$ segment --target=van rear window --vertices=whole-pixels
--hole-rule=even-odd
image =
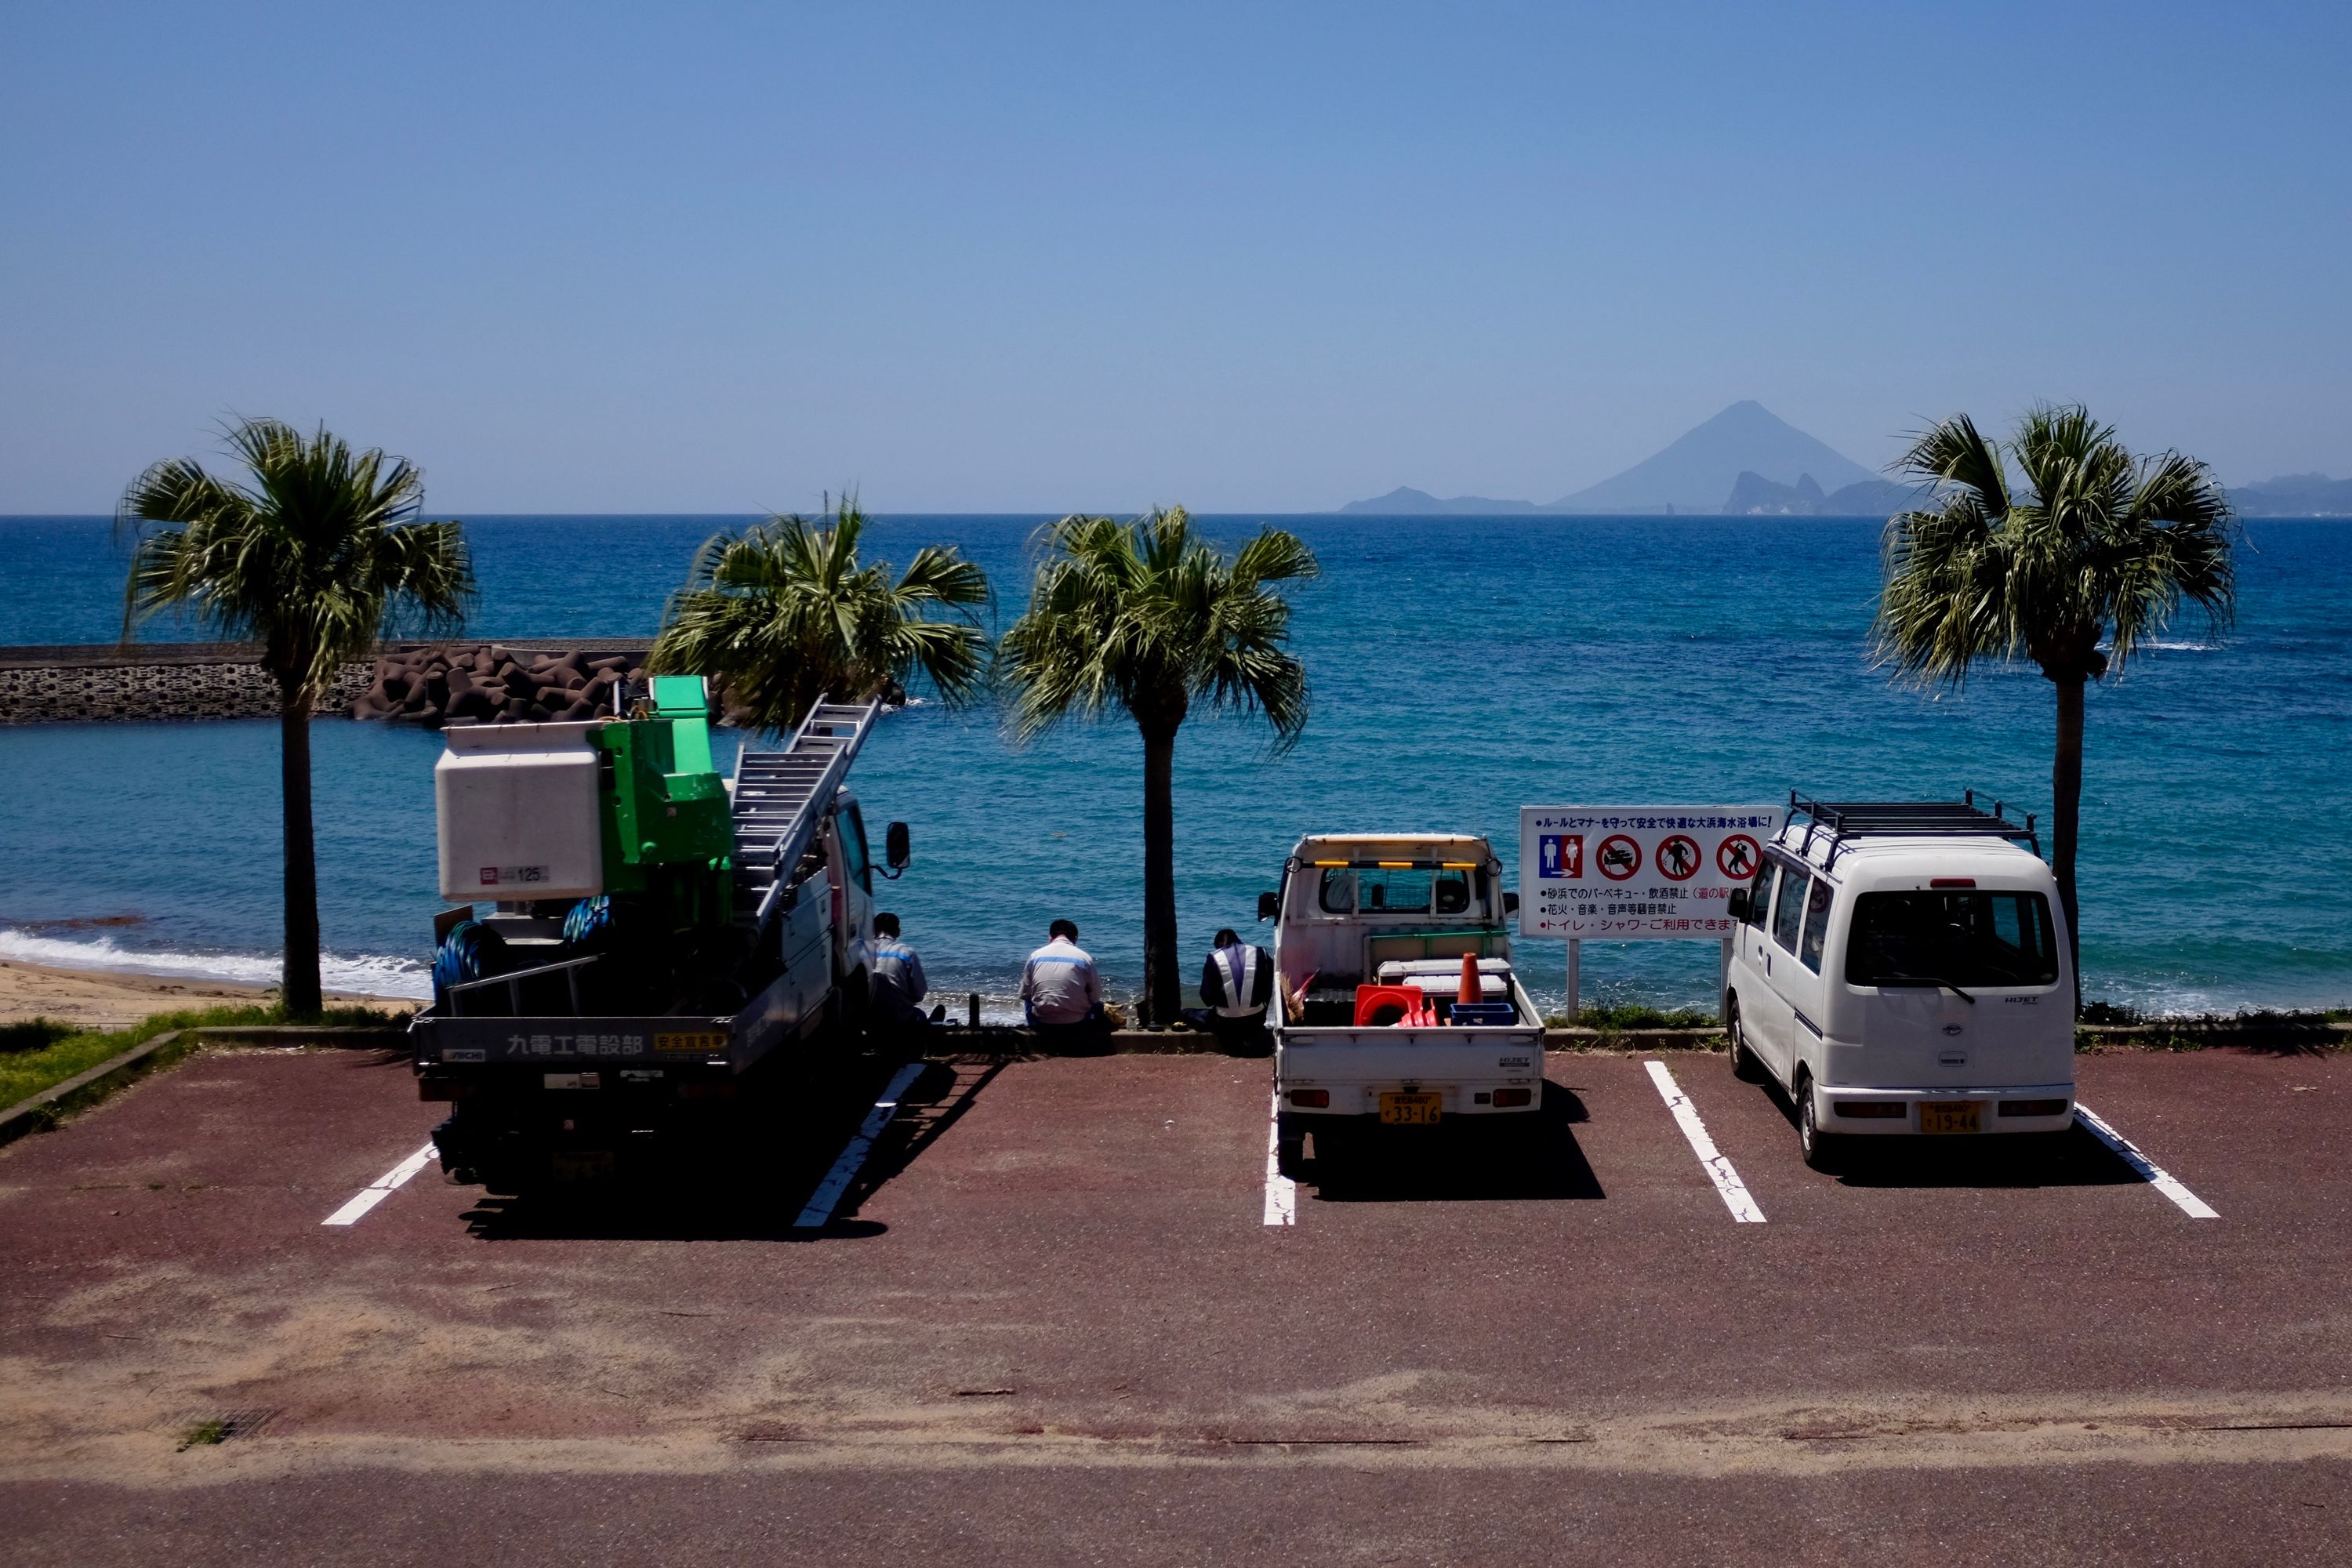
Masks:
[[[1910,891],[1865,893],[1857,898],[1847,950],[1846,981],[1854,985],[2037,986],[2054,984],[2059,975],[2053,924],[2046,898],[2040,893],[2001,892]]]

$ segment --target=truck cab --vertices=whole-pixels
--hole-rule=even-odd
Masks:
[[[1274,919],[1277,1023],[1274,1026],[1278,1163],[1295,1176],[1307,1135],[1353,1122],[1429,1128],[1444,1121],[1531,1120],[1541,1100],[1544,1028],[1539,1012],[1511,968],[1509,924],[1517,896],[1505,890],[1501,866],[1485,838],[1444,834],[1335,834],[1304,837],[1286,859],[1280,889],[1261,896],[1261,918]],[[1479,994],[1475,1005],[1462,1004],[1466,959]]]
[[[2041,858],[2033,827],[1964,803],[1822,803],[1792,797],[1790,821],[1766,848],[1763,867],[1729,903],[1737,926],[1722,1007],[1735,1069],[1746,1077],[1768,1076],[1787,1089],[1797,1112],[1801,1152],[1816,1167],[1830,1163],[1847,1138],[2055,1133],[2073,1123],[2074,981],[2053,875]]]

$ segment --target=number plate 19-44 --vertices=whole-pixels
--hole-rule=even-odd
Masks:
[[[1384,1092],[1379,1096],[1380,1120],[1384,1125],[1436,1125],[1440,1119],[1442,1096],[1434,1092]]]
[[[1981,1131],[1981,1102],[1972,1101],[1939,1102],[1924,1100],[1919,1103],[1919,1130],[1924,1134],[1972,1134]]]

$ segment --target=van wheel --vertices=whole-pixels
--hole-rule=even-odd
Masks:
[[[1812,1169],[1827,1171],[1832,1167],[1840,1140],[1821,1131],[1817,1124],[1814,1096],[1809,1076],[1800,1070],[1794,1089],[1801,1152],[1806,1164]]]
[[[1725,1004],[1725,1027],[1731,1068],[1736,1079],[1748,1082],[1758,1081],[1762,1076],[1760,1064],[1744,1038],[1744,1025],[1736,994],[1727,994]]]

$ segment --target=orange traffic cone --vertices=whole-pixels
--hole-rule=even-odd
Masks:
[[[1477,1004],[1483,1001],[1482,984],[1475,953],[1463,954],[1461,976],[1456,1000],[1458,1004]]]

